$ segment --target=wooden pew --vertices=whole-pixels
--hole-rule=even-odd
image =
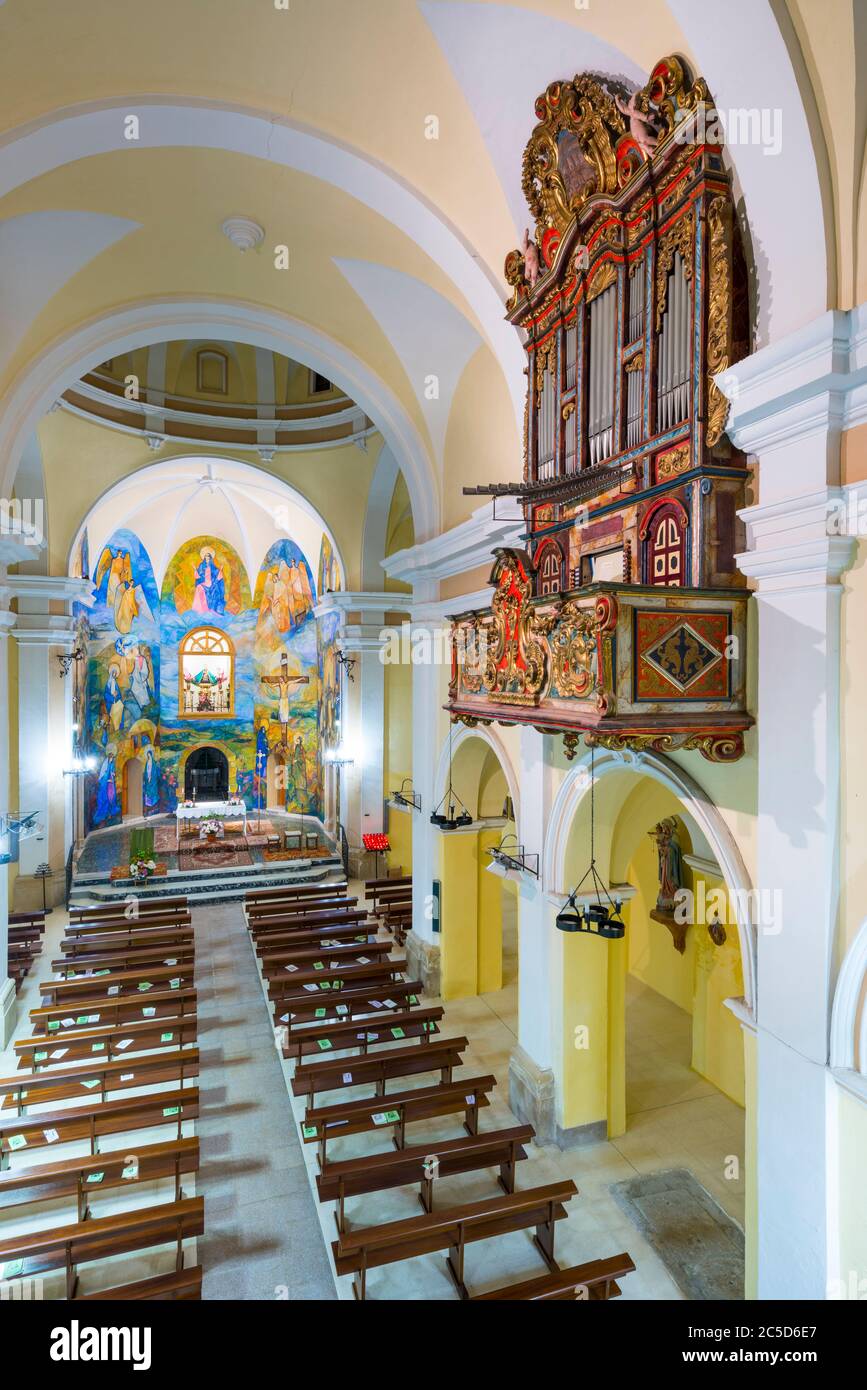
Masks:
[[[9,926],[8,931],[8,940],[11,942],[31,944],[39,944],[44,934],[44,927],[40,926],[20,925],[22,926]]]
[[[314,896],[336,897],[345,896],[348,890],[348,882],[344,881],[334,883],[318,882],[314,884],[293,884],[251,891],[245,894],[244,906],[283,899],[293,899]]]
[[[65,1036],[75,1028],[86,1028],[98,1025],[116,1025],[147,1019],[185,1017],[196,1012],[198,996],[194,987],[176,990],[154,991],[87,1002],[72,1008],[67,1004],[40,1006],[30,1010],[29,1017],[34,1034],[46,1034],[49,1038]]]
[[[59,1067],[99,1054],[107,1060],[170,1047],[175,1049],[196,1044],[198,1027],[197,1015],[193,1013],[181,1019],[145,1020],[121,1025],[69,1030],[15,1042],[13,1046],[18,1058],[18,1069],[38,1071],[44,1066]]]
[[[14,912],[8,914],[8,922],[10,929],[14,927],[30,927],[43,934],[45,928],[46,910],[39,909],[34,911]]]
[[[60,943],[59,950],[67,959],[97,953],[104,954],[142,947],[162,947],[185,946],[194,943],[194,932],[191,926],[174,926],[140,929],[131,925],[128,931],[122,932],[111,931],[84,937],[64,937]]]
[[[187,895],[169,895],[162,897],[137,896],[131,889],[127,897],[136,899],[138,917],[155,912],[160,913],[168,913],[188,910],[189,903]],[[85,905],[72,905],[69,909],[70,922],[84,922],[97,921],[103,918],[122,915],[127,904],[122,900],[117,902]]]
[[[385,929],[391,932],[395,943],[400,946],[404,945],[407,932],[412,926],[412,907],[411,903],[404,907],[398,907],[392,904],[382,912],[380,920]]]
[[[154,1276],[122,1286],[84,1295],[76,1294],[74,1301],[114,1301],[135,1300],[142,1301],[201,1300],[203,1270],[202,1265],[190,1268],[184,1268],[164,1275]]]
[[[366,924],[351,923],[345,925],[313,928],[309,931],[302,931],[283,934],[277,933],[272,937],[261,937],[255,947],[256,954],[263,965],[270,958],[280,954],[287,949],[296,949],[314,948],[318,945],[321,949],[328,950],[328,942],[339,943],[362,942],[374,941],[376,937],[375,925],[368,928]]]
[[[318,927],[324,927],[346,925],[358,925],[372,923],[371,929],[375,930],[376,925],[364,909],[349,909],[344,912],[330,911],[317,912],[304,917],[281,915],[271,917],[257,918],[248,924],[250,935],[255,943],[276,934],[291,934],[295,932],[312,930]]]
[[[392,948],[392,941],[373,942],[365,941],[344,943],[336,946],[323,947],[321,943],[312,946],[308,944],[295,948],[290,947],[277,952],[262,960],[262,975],[265,980],[278,980],[283,978],[284,973],[296,973],[320,966],[325,970],[340,970],[344,964],[361,963],[387,958]]]
[[[25,1233],[0,1241],[0,1263],[7,1265],[11,1262],[20,1265],[19,1277],[29,1278],[59,1269],[66,1269],[66,1295],[71,1300],[77,1295],[77,1265],[167,1244],[176,1246],[176,1270],[183,1269],[183,1243],[185,1239],[201,1236],[204,1230],[204,1198],[195,1198],[124,1212],[45,1230]]]
[[[443,1084],[451,1082],[453,1069],[462,1064],[462,1054],[468,1045],[466,1037],[450,1038],[437,1037],[421,1046],[392,1049],[360,1057],[334,1061],[298,1064],[291,1082],[293,1094],[306,1098],[310,1106],[315,1095],[339,1090],[348,1086],[375,1085],[377,1095],[381,1097],[385,1108],[386,1095],[385,1088],[388,1080],[439,1070]]]
[[[407,981],[392,981],[387,987],[385,999],[379,989],[366,984],[342,990],[334,994],[330,992],[306,993],[300,998],[292,1001],[291,1009],[280,1013],[277,1005],[277,1021],[292,1029],[298,1024],[319,1019],[334,1018],[382,1017],[398,1007],[410,1008],[418,1005],[423,985],[419,980]]]
[[[339,914],[344,911],[359,910],[359,901],[357,897],[334,896],[298,899],[280,899],[269,903],[251,904],[247,909],[248,923],[279,915],[301,917],[320,912],[333,912]]]
[[[199,1092],[198,1087],[184,1087],[179,1089],[124,1097],[115,1100],[91,1103],[25,1116],[0,1115],[0,1170],[8,1167],[10,1154],[26,1148],[31,1150],[52,1144],[87,1140],[90,1144],[90,1152],[95,1155],[97,1141],[103,1136],[171,1124],[181,1138],[183,1121],[198,1118]]]
[[[341,991],[349,984],[364,982],[375,985],[381,990],[388,992],[391,981],[400,977],[404,968],[404,962],[385,959],[366,965],[343,964],[338,971],[318,971],[309,969],[286,973],[279,978],[268,982],[268,996],[272,1003],[285,1005],[291,1009],[291,1001],[306,994],[312,995],[314,991],[305,989],[307,985],[315,985],[318,992]]]
[[[419,1200],[425,1212],[432,1212],[435,1185],[442,1178],[493,1167],[499,1168],[498,1181],[504,1192],[514,1193],[517,1162],[527,1157],[525,1146],[535,1137],[533,1126],[522,1125],[516,1127],[390,1151],[329,1163],[316,1179],[319,1201],[337,1201],[336,1222],[340,1235],[346,1232],[345,1201],[347,1197],[382,1191],[399,1186],[419,1184]],[[431,1176],[431,1159],[436,1161],[435,1173]]]
[[[445,1013],[441,1005],[390,1013],[382,1019],[355,1020],[333,1023],[321,1023],[301,1029],[287,1030],[282,1050],[283,1059],[299,1061],[305,1056],[357,1049],[360,1055],[366,1054],[371,1047],[383,1043],[391,1043],[404,1037],[409,1038],[419,1037],[424,1041],[439,1033],[438,1025]]]
[[[32,1074],[0,1079],[0,1116],[12,1111],[24,1115],[35,1105],[54,1104],[63,1100],[96,1097],[103,1099],[110,1093],[173,1082],[183,1085],[184,1081],[199,1074],[199,1048],[195,1047],[140,1056],[134,1060],[123,1058],[107,1061],[94,1061],[71,1067],[51,1068]]]
[[[473,1296],[472,1301],[500,1300],[525,1301],[603,1301],[619,1296],[622,1291],[615,1280],[635,1271],[635,1264],[626,1252],[617,1256],[593,1261],[560,1270],[553,1270],[536,1278]]]
[[[383,901],[412,898],[412,879],[397,880],[373,881],[365,884],[365,900],[371,902],[373,911],[378,912]]]
[[[93,977],[93,972],[102,970],[127,972],[140,967],[154,967],[166,965],[194,965],[195,952],[192,940],[188,944],[173,947],[141,948],[135,947],[125,951],[102,954],[93,954],[70,958],[64,956],[50,962],[52,970],[68,979]]]
[[[127,971],[113,971],[79,980],[40,981],[39,989],[44,1005],[54,1004],[71,1008],[83,1006],[89,1001],[97,1004],[115,997],[133,994],[144,995],[152,991],[139,989],[139,985],[150,985],[153,992],[192,986],[194,978],[194,966],[190,963],[173,966],[143,966]],[[172,980],[178,980],[176,987],[171,985]]]
[[[200,1155],[198,1138],[193,1137],[168,1142],[137,1147],[133,1156],[125,1148],[88,1157],[56,1160],[50,1163],[26,1166],[14,1171],[0,1174],[0,1207],[6,1211],[14,1207],[64,1199],[75,1199],[78,1221],[84,1221],[89,1214],[88,1202],[91,1195],[168,1177],[174,1179],[174,1201],[183,1199],[181,1176],[199,1171]]]
[[[378,1226],[357,1229],[340,1236],[332,1245],[335,1268],[338,1275],[354,1274],[353,1289],[359,1301],[366,1298],[366,1276],[368,1270],[436,1251],[447,1250],[447,1267],[462,1299],[470,1296],[464,1280],[465,1249],[468,1244],[495,1236],[535,1227],[534,1243],[548,1266],[554,1270],[554,1237],[556,1222],[568,1216],[564,1204],[579,1191],[570,1179],[516,1193],[504,1194],[488,1199]]]
[[[191,928],[192,924],[191,915],[189,910],[170,915],[152,914],[136,919],[129,919],[123,916],[102,919],[92,922],[70,922],[65,929],[67,937],[82,941],[95,937],[117,934],[120,939],[124,933],[128,934],[132,932],[140,933],[169,928]]]
[[[323,1171],[327,1163],[327,1145],[329,1140],[385,1128],[393,1128],[393,1143],[399,1150],[405,1146],[406,1125],[415,1121],[426,1120],[463,1112],[466,1133],[473,1135],[478,1133],[478,1112],[489,1105],[488,1095],[497,1084],[494,1075],[469,1078],[443,1085],[430,1086],[389,1093],[386,1105],[382,1097],[340,1103],[314,1109],[308,1106],[301,1128],[302,1142],[318,1144],[318,1163]]]

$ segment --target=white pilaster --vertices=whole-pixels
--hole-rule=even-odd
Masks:
[[[854,539],[829,533],[828,508],[839,495],[841,430],[864,419],[867,402],[867,320],[863,308],[850,314],[830,313],[798,333],[759,352],[722,375],[720,385],[732,403],[728,431],[735,444],[758,457],[759,503],[743,511],[750,549],[737,560],[743,572],[755,582],[758,605],[758,889],[782,892],[783,925],[769,930],[759,921],[757,1018],[758,1112],[758,1297],[824,1299],[829,1275],[826,1212],[833,1176],[828,1167],[827,1063],[834,947],[839,901],[840,633],[841,575],[854,558]]]

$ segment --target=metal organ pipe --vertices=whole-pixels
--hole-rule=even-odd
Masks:
[[[685,419],[688,413],[690,364],[690,316],[689,293],[682,256],[676,251],[667,285],[666,307],[658,340],[657,407],[657,429],[661,432]]]
[[[613,445],[614,378],[616,343],[616,286],[611,285],[592,301],[590,307],[591,329],[590,354],[590,393],[588,423],[590,466],[594,465],[611,454]]]

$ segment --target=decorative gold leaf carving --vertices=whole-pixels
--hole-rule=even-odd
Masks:
[[[685,443],[656,457],[656,479],[660,482],[690,469],[690,445]]]
[[[708,447],[715,445],[723,433],[727,417],[729,403],[713,379],[714,375],[726,369],[730,365],[731,301],[731,208],[726,198],[720,195],[711,202],[707,216],[709,231],[709,292],[707,358],[708,380],[708,410],[705,440]]]
[[[586,300],[588,304],[616,282],[617,274],[616,268],[613,262],[607,261],[597,267],[589,279],[586,295]]]
[[[656,331],[660,331],[666,304],[668,277],[671,270],[676,252],[680,253],[684,266],[684,273],[687,280],[692,280],[694,265],[695,222],[694,208],[687,215],[679,219],[661,238],[658,247],[656,273]]]

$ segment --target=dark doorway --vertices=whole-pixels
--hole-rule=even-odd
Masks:
[[[188,757],[185,768],[185,798],[194,798],[206,801],[227,799],[229,779],[227,758],[219,749],[208,746],[194,750]]]

